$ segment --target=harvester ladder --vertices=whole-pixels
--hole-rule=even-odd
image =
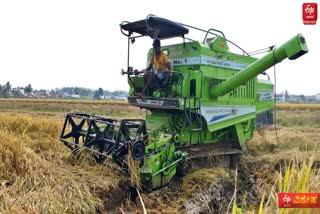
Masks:
[[[201,143],[202,143],[203,139],[203,127],[201,117],[201,103],[199,98],[197,97],[189,98],[191,97],[184,97],[184,110],[187,120],[189,126],[189,130],[190,136],[189,144],[191,144],[192,140],[192,137],[194,132],[198,132],[198,142]],[[192,124],[193,126],[192,120],[193,122],[192,114],[193,112],[196,117],[196,119],[198,126],[199,127],[193,127]],[[193,100],[193,102],[190,101]]]

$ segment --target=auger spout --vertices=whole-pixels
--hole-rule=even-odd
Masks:
[[[298,34],[289,40],[281,46],[275,49],[271,52],[256,61],[241,71],[222,83],[210,89],[210,94],[215,97],[222,96],[238,87],[239,86],[245,84],[249,80],[254,77],[260,74],[269,68],[287,58],[294,60],[298,58],[308,52],[308,48],[304,37],[302,34]]]

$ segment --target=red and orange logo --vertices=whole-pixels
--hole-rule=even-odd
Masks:
[[[281,208],[320,208],[320,193],[278,193],[278,207]]]
[[[302,13],[303,23],[306,25],[315,25],[317,20],[317,3],[303,3],[302,8]]]

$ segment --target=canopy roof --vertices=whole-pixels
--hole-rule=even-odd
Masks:
[[[159,34],[155,36],[160,39],[164,39],[176,37],[182,37],[189,32],[189,29],[185,27],[181,24],[156,16],[148,16],[146,19],[138,21],[132,22],[133,23],[123,22],[120,26],[122,31],[125,35],[130,36],[133,34],[131,33],[136,33],[140,34],[144,36],[150,36],[152,39],[154,36],[154,32],[159,29]],[[124,33],[123,30],[128,31],[128,35]]]

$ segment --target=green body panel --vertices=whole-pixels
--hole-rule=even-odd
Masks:
[[[146,156],[140,169],[140,181],[153,189],[164,185],[170,181],[176,172],[177,165],[185,159],[188,153],[180,152],[181,148],[198,145],[227,145],[232,149],[237,149],[241,152],[247,151],[246,142],[251,138],[257,124],[261,127],[272,124],[272,113],[274,96],[273,85],[270,81],[257,79],[257,75],[286,58],[293,59],[297,58],[308,51],[306,44],[302,35],[298,34],[280,47],[275,49],[260,59],[255,58],[230,52],[228,45],[224,37],[217,36],[213,38],[207,39],[205,43],[195,41],[173,45],[163,46],[162,50],[167,53],[173,68],[174,72],[170,77],[171,81],[165,90],[159,90],[151,86],[148,90],[144,101],[134,96],[134,92],[143,90],[143,77],[137,76],[130,78],[129,83],[132,96],[128,98],[130,104],[150,110],[146,117],[147,130],[152,131],[152,137],[146,148]],[[148,52],[147,62],[149,62],[152,50]],[[164,140],[162,136],[167,136]]]
[[[142,167],[140,167],[139,171],[141,182],[144,186],[150,189],[156,189],[161,187],[167,184],[172,178],[176,173],[176,167],[179,162],[185,159],[187,155],[186,153],[176,152],[174,143],[171,142],[171,136],[165,135],[160,135],[158,139],[146,147],[145,152],[148,155],[144,158]]]
[[[261,113],[268,110],[272,110],[273,109],[274,99],[274,86],[271,81],[267,80],[258,80],[257,85],[256,107],[256,111],[257,113]]]

